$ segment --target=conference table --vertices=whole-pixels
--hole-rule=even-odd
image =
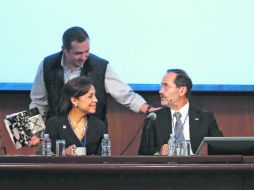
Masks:
[[[156,156],[113,156],[109,157],[95,156],[49,156],[23,156],[19,155],[9,156],[0,156],[0,189],[30,189],[37,190],[42,189],[47,190],[54,189],[58,189],[62,190],[67,189],[71,190],[82,189],[125,189],[172,189],[176,190],[187,189],[214,189],[218,190],[223,189],[235,190],[244,189],[254,189],[254,157],[250,156],[233,155],[195,156],[178,157]]]

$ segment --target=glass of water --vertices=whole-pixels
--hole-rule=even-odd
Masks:
[[[190,154],[190,140],[185,140],[181,142],[180,149],[180,156],[189,156]]]
[[[56,140],[56,156],[65,156],[65,140],[59,139],[61,140]]]

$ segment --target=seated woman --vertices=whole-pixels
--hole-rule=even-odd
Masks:
[[[60,139],[64,139],[66,142],[65,155],[76,155],[74,149],[77,147],[86,147],[86,154],[89,155],[95,154],[96,155],[101,155],[101,142],[106,128],[103,122],[98,118],[92,115],[96,112],[96,107],[97,101],[95,89],[91,82],[87,79],[83,77],[79,77],[71,80],[67,82],[63,88],[58,107],[58,114],[55,116],[50,118],[46,123],[46,129],[45,133],[48,133],[52,142],[52,150],[55,154],[56,140]]]

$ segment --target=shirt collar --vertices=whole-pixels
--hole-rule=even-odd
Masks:
[[[189,102],[187,102],[181,109],[177,111],[172,109],[171,110],[171,115],[173,119],[173,117],[175,112],[180,112],[182,116],[182,118],[184,118],[188,115],[189,107]]]

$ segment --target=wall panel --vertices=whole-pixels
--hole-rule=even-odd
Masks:
[[[205,92],[194,92],[192,98],[193,103],[199,107],[213,111],[217,119],[219,125],[225,136],[254,136],[254,93],[229,93],[213,92],[209,93]],[[119,155],[127,145],[140,127],[145,116],[144,114],[138,114],[132,112],[115,101],[112,97],[108,96],[108,109],[109,131],[112,143],[113,155]],[[24,110],[28,108],[29,100],[29,91],[2,91],[0,94],[0,123],[1,121],[0,129],[8,154],[32,154],[37,148],[18,150],[20,151],[15,150],[10,140],[4,127],[3,120],[6,114],[8,114]],[[141,92],[140,94],[151,104],[158,107],[160,105],[158,92]],[[136,155],[139,145],[141,130],[133,143],[124,155]]]

